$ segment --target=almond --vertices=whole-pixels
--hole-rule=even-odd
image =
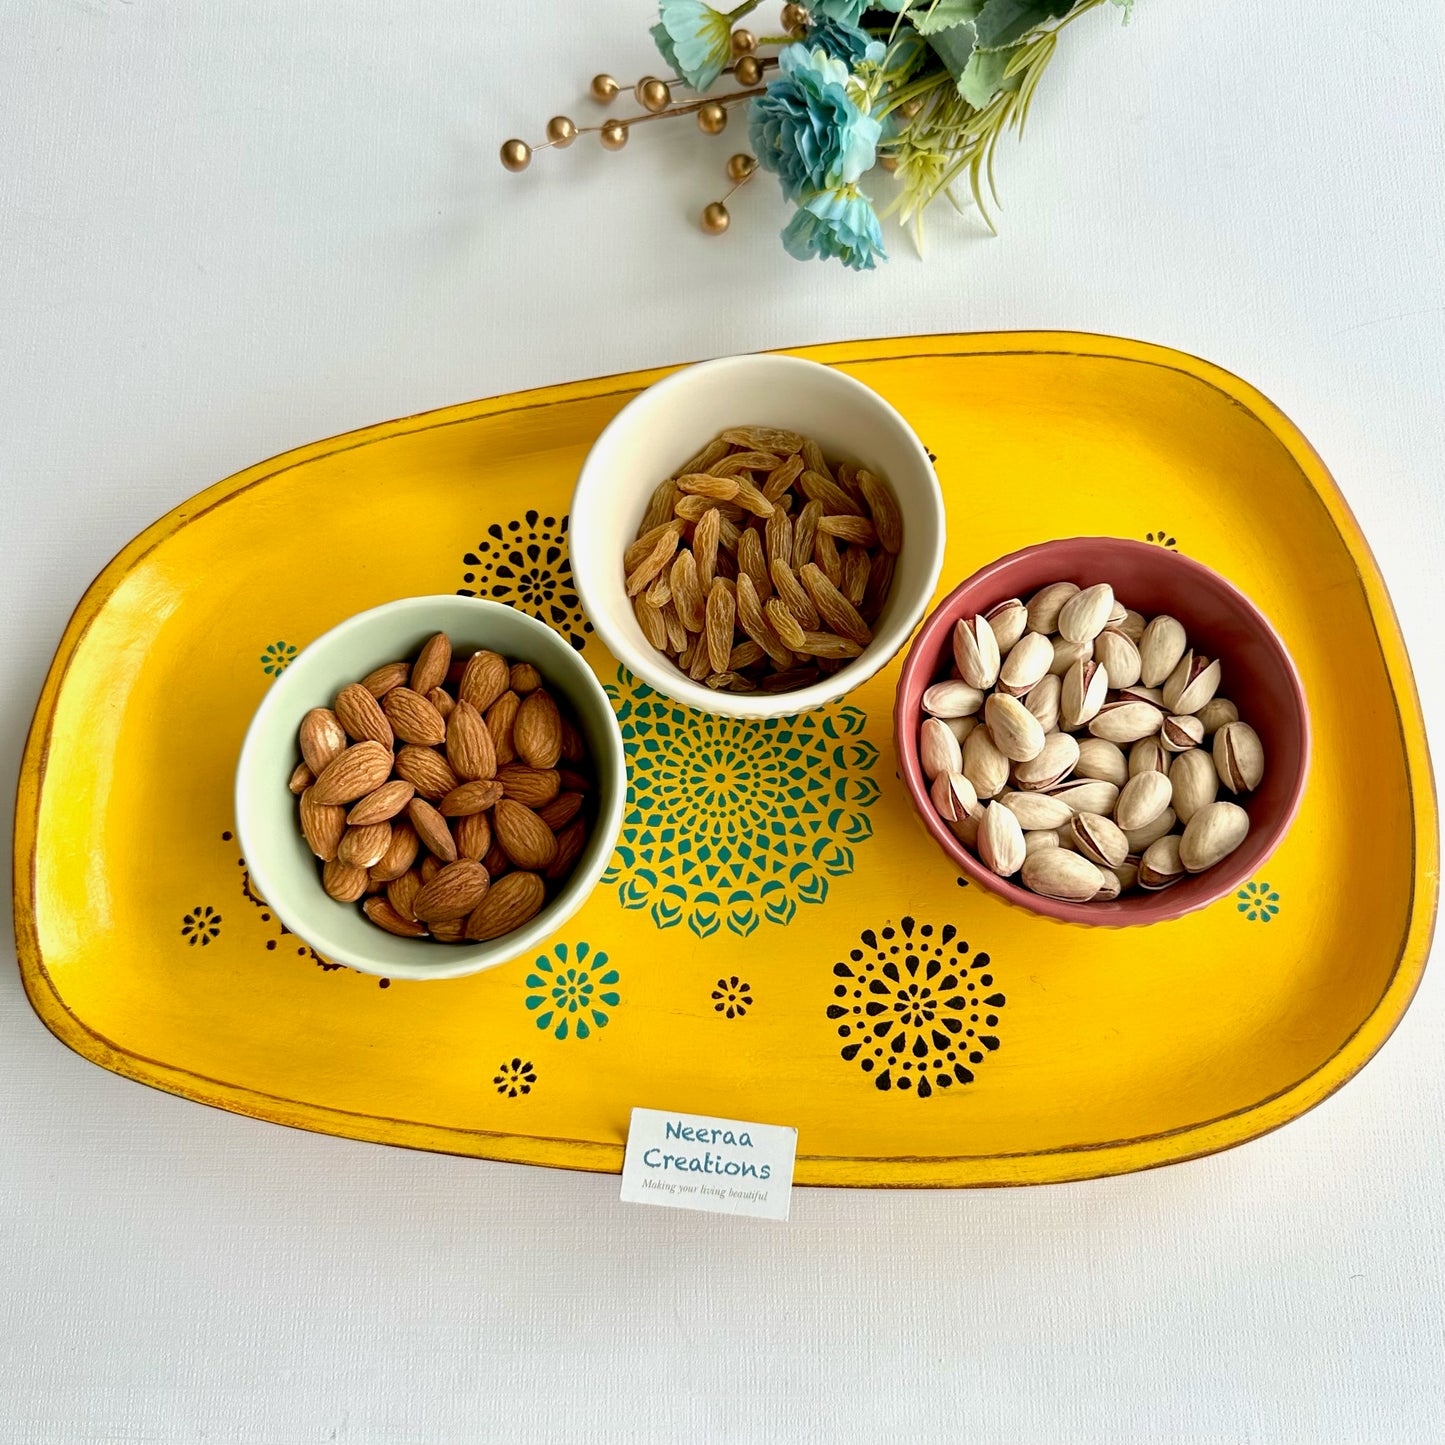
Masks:
[[[494,806],[493,824],[497,839],[505,853],[519,869],[538,870],[546,867],[554,860],[557,850],[557,841],[550,829],[532,810],[506,796]]]
[[[314,787],[308,789],[301,795],[299,812],[301,829],[308,845],[315,856],[324,862],[336,858],[338,846],[346,829],[346,811],[343,807],[316,802]]]
[[[386,896],[393,909],[406,921],[415,921],[415,915],[412,909],[412,903],[423,886],[420,876],[416,871],[408,871],[386,885]]]
[[[408,806],[408,816],[421,841],[433,855],[447,864],[457,859],[456,846],[445,820],[430,803],[421,798],[414,798]]]
[[[561,737],[560,756],[561,760],[574,763],[582,762],[586,756],[586,745],[581,733],[576,726],[564,718],[561,725]]]
[[[380,787],[390,776],[393,759],[389,748],[374,740],[357,742],[335,757],[318,776],[312,789],[314,802],[329,804],[351,803]]]
[[[578,792],[568,792],[560,794],[545,805],[537,809],[538,815],[547,826],[555,833],[570,823],[580,810],[584,796]]]
[[[533,768],[521,763],[511,763],[498,770],[497,780],[501,785],[505,796],[534,809],[550,802],[557,797],[560,787],[558,771],[552,768]]]
[[[489,853],[493,846],[491,820],[484,811],[459,816],[451,827],[458,856],[475,861],[482,861]]]
[[[457,919],[437,923],[431,926],[430,935],[435,941],[451,943],[465,941],[465,919]]]
[[[347,746],[346,733],[335,713],[326,708],[313,708],[303,717],[299,732],[299,744],[303,759],[314,775],[318,776]]]
[[[315,780],[315,776],[312,770],[306,762],[302,761],[296,765],[287,787],[294,795],[299,796],[307,790]]]
[[[481,860],[494,882],[505,873],[511,871],[512,865],[510,860],[498,841],[493,837],[489,847]]]
[[[520,705],[520,698],[512,691],[504,691],[485,712],[485,721],[494,743],[497,765],[503,765],[514,760],[517,755],[514,742],[514,724]]]
[[[548,865],[544,875],[548,881],[559,881],[566,878],[572,871],[583,849],[586,839],[586,825],[583,819],[577,818],[559,831],[557,835],[557,851],[552,863]]]
[[[489,875],[480,863],[460,859],[442,868],[435,878],[418,892],[412,904],[412,911],[420,922],[441,922],[464,917],[469,914],[482,902],[490,883]]]
[[[403,811],[415,792],[414,785],[404,780],[394,778],[365,796],[351,808],[346,820],[351,826],[361,826],[387,821]]]
[[[435,855],[428,853],[423,859],[417,870],[423,886],[434,878],[444,865]]]
[[[444,719],[449,715],[455,704],[454,697],[443,687],[434,687],[426,695],[427,699]]]
[[[484,714],[509,687],[509,669],[506,660],[495,652],[483,650],[475,653],[468,659],[459,685],[458,696]]]
[[[368,884],[368,874],[365,868],[353,866],[342,862],[338,859],[332,859],[324,864],[322,875],[323,889],[333,900],[345,903],[354,903],[364,895]]]
[[[446,720],[438,709],[424,696],[408,687],[402,686],[389,691],[384,699],[383,710],[397,738],[406,743],[424,746],[432,746],[443,742],[446,735]]]
[[[369,869],[384,857],[390,844],[391,826],[389,822],[380,822],[357,827],[349,827],[343,835],[337,849],[337,860],[358,868]]]
[[[420,840],[414,828],[408,819],[402,818],[393,823],[390,842],[386,853],[370,870],[371,881],[385,883],[404,875],[411,867],[420,849]]]
[[[559,760],[562,740],[561,719],[556,703],[544,689],[538,688],[523,699],[517,712],[513,730],[513,741],[518,754],[529,767],[543,769],[553,768]]]
[[[512,665],[509,677],[509,688],[521,695],[526,695],[541,686],[542,680],[541,674],[533,664],[525,662],[519,662]]]
[[[363,685],[353,683],[345,687],[337,694],[334,704],[335,713],[348,734],[357,742],[372,740],[390,749],[395,745],[392,728],[376,699]]]
[[[479,905],[465,920],[464,937],[480,941],[499,937],[516,929],[536,915],[545,899],[545,886],[541,878],[534,872],[512,872],[493,882]]]
[[[431,749],[407,744],[396,754],[395,765],[398,776],[413,784],[418,794],[430,800],[439,800],[461,782],[443,756]]]
[[[467,701],[461,699],[445,722],[445,737],[448,762],[459,777],[471,780],[493,778],[497,769],[496,751],[491,733],[478,710]]]
[[[453,656],[450,640],[445,633],[437,633],[424,644],[412,669],[410,685],[414,691],[424,696],[432,687],[443,685]]]
[[[503,783],[495,779],[469,781],[462,784],[445,795],[437,807],[444,817],[463,817],[481,813],[492,807],[503,794]]]
[[[385,897],[370,897],[363,902],[363,910],[372,923],[386,931],[397,936],[411,938],[421,938],[427,936],[427,929],[421,924],[405,919]]]
[[[591,781],[585,775],[569,769],[560,769],[558,774],[561,791],[574,791],[584,793],[590,792],[592,787]]]
[[[404,661],[396,661],[379,667],[362,679],[361,685],[377,699],[382,699],[388,691],[407,682],[411,671],[410,665]]]

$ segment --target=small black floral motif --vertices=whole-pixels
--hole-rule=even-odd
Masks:
[[[192,911],[185,914],[181,928],[181,936],[185,938],[191,946],[199,945],[206,946],[219,936],[222,922],[221,916],[210,906],[197,906]]]
[[[847,961],[834,963],[834,1001],[827,1009],[827,1018],[837,1021],[843,1060],[857,1063],[881,1092],[895,1088],[928,1099],[938,1090],[974,1082],[974,1068],[1001,1045],[995,1032],[1006,997],[996,990],[991,958],[985,951],[969,956],[969,947],[952,924],[935,927],[904,916],[897,927],[863,930]]]
[[[754,1002],[749,983],[741,982],[737,976],[732,977],[719,979],[711,994],[715,1010],[724,1014],[726,1018],[731,1019],[744,1016]]]
[[[529,509],[523,518],[490,525],[475,550],[463,554],[465,586],[458,589],[460,595],[487,598],[505,603],[534,616],[562,634],[579,651],[594,628],[583,613],[574,585],[567,541],[569,516],[553,517]]]
[[[509,1062],[503,1062],[498,1068],[498,1073],[494,1076],[493,1081],[498,1093],[510,1098],[529,1094],[537,1079],[533,1063],[514,1056]]]
[[[1172,550],[1177,550],[1177,543],[1175,537],[1169,534],[1162,528],[1157,531],[1151,531],[1146,534],[1145,541]]]

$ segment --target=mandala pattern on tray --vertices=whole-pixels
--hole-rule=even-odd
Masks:
[[[1252,881],[1236,893],[1236,910],[1251,922],[1255,921],[1269,923],[1279,912],[1280,894],[1266,881]]]
[[[531,509],[521,518],[491,525],[475,549],[463,555],[463,585],[458,594],[502,602],[534,616],[564,636],[579,651],[594,629],[583,613],[573,580],[567,537],[569,517],[545,515]]]
[[[1001,1046],[997,1031],[1006,998],[997,988],[989,953],[973,953],[951,923],[938,928],[905,915],[897,925],[864,930],[845,961],[836,962],[832,970],[836,980],[825,1016],[836,1023],[843,1061],[857,1063],[879,1091],[900,1090],[922,1098],[975,1080],[975,1069]]]
[[[646,909],[659,929],[685,923],[699,937],[711,936],[724,924],[739,937],[752,933],[762,921],[783,925],[792,922],[799,904],[821,904],[827,899],[829,879],[853,872],[855,847],[872,836],[869,810],[881,791],[871,774],[878,752],[862,735],[867,716],[856,707],[835,705],[793,717],[754,720],[708,715],[672,702],[620,668],[616,684],[608,686],[621,727],[629,772],[628,796],[618,846],[603,881],[617,885],[619,902],[627,909]]]
[[[525,981],[530,991],[524,1002],[539,1029],[550,1031],[557,1040],[584,1040],[609,1024],[610,1012],[622,1001],[616,987],[620,978],[618,970],[609,966],[608,955],[583,941],[571,946],[558,942],[550,953],[537,956]]]

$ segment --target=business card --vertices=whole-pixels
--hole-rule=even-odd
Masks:
[[[621,1185],[622,1201],[780,1220],[789,1218],[797,1136],[795,1128],[634,1107],[628,1134]]]

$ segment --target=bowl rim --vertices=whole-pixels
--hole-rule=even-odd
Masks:
[[[907,419],[873,388],[837,367],[786,353],[760,352],[731,355],[685,364],[637,392],[598,434],[581,465],[570,503],[573,579],[582,607],[604,645],[639,679],[671,700],[706,713],[748,719],[789,716],[833,703],[868,681],[898,656],[927,610],[941,574],[946,544],[947,512],[941,487],[927,449]],[[698,378],[763,367],[827,375],[828,384],[865,401],[896,427],[901,441],[933,483],[927,495],[932,512],[931,547],[925,545],[916,600],[890,619],[890,635],[896,628],[897,643],[884,650],[876,639],[844,667],[808,687],[781,694],[715,692],[647,656],[618,634],[606,607],[598,605],[584,560],[588,553],[575,547],[577,517],[592,505],[592,492],[601,492],[606,480],[601,470],[601,455],[636,421],[637,407],[661,405],[674,390],[697,383]]]
[[[450,593],[399,598],[348,616],[309,642],[270,687],[249,721],[233,778],[233,804],[237,836],[256,890],[284,926],[329,960],[371,975],[425,981],[465,977],[513,960],[563,924],[587,901],[607,866],[620,829],[627,788],[625,751],[620,726],[602,683],[580,654],[549,626],[524,611],[500,602]],[[488,613],[507,613],[538,639],[540,647],[574,663],[579,684],[598,703],[613,744],[613,766],[598,774],[599,803],[593,838],[606,836],[607,845],[598,847],[592,865],[576,870],[555,897],[525,924],[498,939],[443,947],[429,940],[398,940],[438,950],[438,959],[382,965],[330,937],[324,921],[301,917],[287,904],[273,902],[273,896],[286,897],[285,890],[269,889],[268,880],[276,877],[264,845],[257,851],[245,794],[254,783],[263,741],[290,697],[292,672],[311,651],[363,631],[382,616],[434,613],[440,604]],[[570,678],[564,694],[573,702]],[[552,672],[545,679],[556,687]]]
[[[917,736],[920,709],[905,706],[906,695],[920,673],[935,671],[937,659],[925,669],[925,654],[933,650],[938,631],[958,619],[952,615],[961,594],[1022,559],[1048,555],[1084,544],[1100,544],[1156,559],[1167,554],[1167,565],[1207,578],[1232,596],[1277,656],[1296,703],[1300,736],[1300,763],[1283,808],[1264,833],[1262,860],[1274,852],[1296,818],[1307,783],[1312,753],[1312,730],[1307,696],[1292,657],[1276,629],[1251,598],[1227,578],[1197,559],[1134,539],[1094,535],[1050,539],[1022,547],[979,568],[950,591],[929,614],[914,639],[901,670],[895,694],[893,729],[900,776],[915,812],[939,847],[971,880],[1007,902],[1038,916],[1070,924],[1098,927],[1134,927],[1169,922],[1211,905],[1241,885],[1256,865],[1227,867],[1228,859],[1208,872],[1219,876],[1195,896],[1168,907],[1173,890],[1163,890],[1123,902],[1120,907],[1047,899],[993,872],[955,838],[932,807],[918,755]]]

